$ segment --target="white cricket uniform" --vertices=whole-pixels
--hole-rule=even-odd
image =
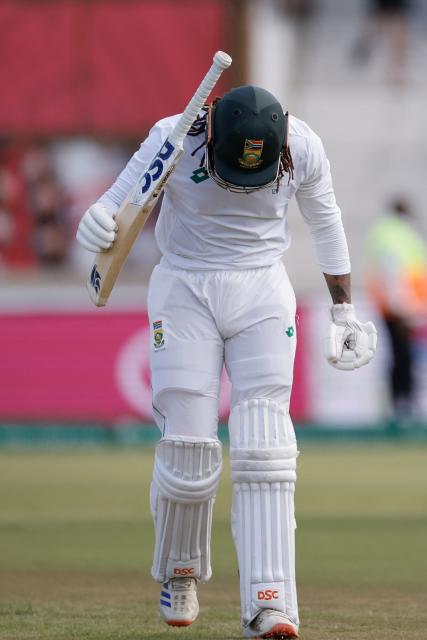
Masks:
[[[294,515],[293,498],[297,450],[289,409],[296,341],[295,296],[282,260],[290,241],[287,219],[288,202],[295,194],[302,216],[310,228],[322,272],[330,274],[350,273],[350,263],[340,210],[335,201],[329,166],[320,138],[303,122],[290,115],[288,141],[294,164],[294,178],[289,182],[286,173],[279,185],[248,194],[231,193],[218,186],[203,170],[204,134],[185,137],[184,155],[167,183],[155,236],[164,257],[153,272],[149,285],[148,308],[152,335],[151,362],[154,411],[163,439],[172,449],[159,450],[151,500],[157,538],[152,574],[159,582],[186,571],[204,581],[210,578],[209,547],[211,525],[207,523],[203,540],[191,529],[196,507],[211,513],[216,487],[218,464],[208,493],[194,490],[195,503],[190,508],[191,498],[184,462],[175,464],[179,442],[211,448],[217,441],[218,400],[220,373],[225,363],[233,387],[230,420],[231,465],[234,490],[232,524],[239,564],[243,624],[246,638],[252,635],[248,624],[262,607],[277,608],[298,623],[294,559]],[[117,208],[180,117],[174,116],[158,122],[110,190],[100,200],[110,208]],[[176,533],[183,530],[183,522],[187,522],[189,539],[197,539],[193,549]],[[205,454],[189,453],[193,470]]]
[[[295,298],[281,260],[290,243],[287,216],[289,200],[295,194],[302,216],[309,226],[316,248],[320,267],[324,273],[341,274],[350,272],[350,261],[339,208],[335,199],[329,166],[320,138],[302,120],[289,116],[289,144],[295,168],[292,181],[285,173],[278,190],[274,187],[247,194],[229,193],[207,177],[200,165],[204,155],[203,134],[186,137],[184,144],[185,153],[166,185],[160,214],[156,227],[156,238],[164,259],[153,271],[149,287],[148,308],[153,336],[151,347],[153,402],[163,433],[181,433],[212,436],[216,433],[218,382],[223,363],[227,366],[233,386],[233,402],[256,397],[265,397],[265,385],[276,400],[282,392],[284,401],[289,401],[295,345]],[[178,115],[159,120],[111,188],[100,200],[110,208],[117,208],[178,120]],[[272,389],[274,376],[270,357],[277,361],[276,389]],[[165,405],[164,392],[172,398],[173,416]],[[291,338],[285,333],[291,326],[294,334]],[[164,336],[157,345],[155,336]],[[260,356],[253,354],[257,344]]]

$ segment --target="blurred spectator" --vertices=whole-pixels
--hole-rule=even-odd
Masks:
[[[308,18],[310,18],[315,8],[317,0],[276,0],[278,6],[288,14],[297,19],[302,21]]]
[[[9,172],[5,169],[0,167],[0,256],[7,247],[11,245],[15,231],[15,226],[10,208],[13,191],[13,178]]]
[[[34,221],[34,249],[40,266],[61,266],[66,264],[69,239],[67,220],[66,203],[64,191],[55,174],[49,152],[45,147],[38,145],[29,150],[24,158],[23,169],[27,184],[28,198]]]
[[[17,268],[33,266],[35,261],[31,243],[33,228],[26,193],[26,187],[24,178],[22,174],[22,160],[25,153],[22,144],[3,139],[0,142],[0,262],[4,268],[12,267]]]
[[[359,63],[366,63],[371,57],[380,40],[384,38],[388,50],[387,59],[386,79],[392,84],[399,85],[405,83],[408,57],[409,31],[409,19],[411,7],[411,0],[371,0],[367,9],[366,22],[363,33],[353,49],[353,59]]]
[[[412,212],[408,203],[402,198],[395,198],[391,203],[389,209],[373,227],[368,238],[368,265],[367,282],[371,296],[384,322],[384,326],[389,336],[391,358],[389,376],[389,387],[394,416],[399,420],[411,418],[415,414],[414,399],[414,355],[412,347],[413,329],[427,320],[427,246],[421,238],[412,221]]]
[[[295,34],[295,41],[297,49],[295,56],[296,63],[292,66],[291,81],[292,85],[297,85],[301,78],[306,75],[311,63],[310,56],[311,46],[313,38],[314,18],[318,8],[318,0],[276,0],[276,5],[281,12],[285,21],[292,24]]]
[[[49,147],[56,174],[64,188],[67,198],[67,223],[69,227],[68,262],[70,269],[85,277],[93,264],[93,255],[81,248],[75,240],[75,234],[77,226],[82,214],[100,193],[106,190],[125,165],[129,152],[128,145],[132,144],[125,140],[100,139],[90,136],[76,136],[68,138],[60,138],[52,140]],[[133,151],[137,143],[132,141]]]
[[[86,274],[94,258],[86,251],[80,249],[75,241],[75,227],[82,213],[95,196],[107,188],[123,167],[129,154],[129,146],[133,150],[138,146],[134,140],[101,140],[91,137],[52,138],[44,142],[39,142],[24,140],[0,139],[0,264],[6,268],[47,268],[66,267]],[[143,237],[139,238],[126,266],[127,271],[134,269],[146,278],[158,260],[159,253],[154,236],[155,211],[145,227]]]

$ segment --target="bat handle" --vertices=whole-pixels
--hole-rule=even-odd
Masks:
[[[221,51],[217,51],[214,56],[212,65],[196,91],[193,97],[185,109],[178,122],[168,138],[173,145],[181,146],[183,141],[195,119],[198,113],[205,103],[208,97],[223,71],[231,65],[233,59],[226,53]]]

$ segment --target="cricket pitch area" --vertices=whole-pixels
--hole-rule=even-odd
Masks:
[[[199,588],[201,610],[198,621],[188,629],[167,628],[157,614],[158,587],[149,576],[153,539],[149,502],[149,489],[153,450],[137,449],[18,452],[0,452],[0,640],[75,640],[205,639],[228,640],[240,638],[237,565],[230,530],[231,489],[227,458],[214,514],[212,561],[214,574],[211,582]],[[301,620],[300,639],[306,640],[421,640],[427,638],[427,445],[302,445],[299,461],[296,499],[297,521],[297,574]]]

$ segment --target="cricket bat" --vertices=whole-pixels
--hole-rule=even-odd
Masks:
[[[218,50],[213,57],[213,63],[173,130],[146,168],[142,172],[136,183],[123,202],[116,216],[118,228],[117,237],[111,248],[97,254],[87,284],[90,297],[96,306],[105,306],[108,300],[124,262],[163,190],[167,181],[183,153],[183,141],[195,119],[223,71],[230,66],[232,59],[228,54]]]

